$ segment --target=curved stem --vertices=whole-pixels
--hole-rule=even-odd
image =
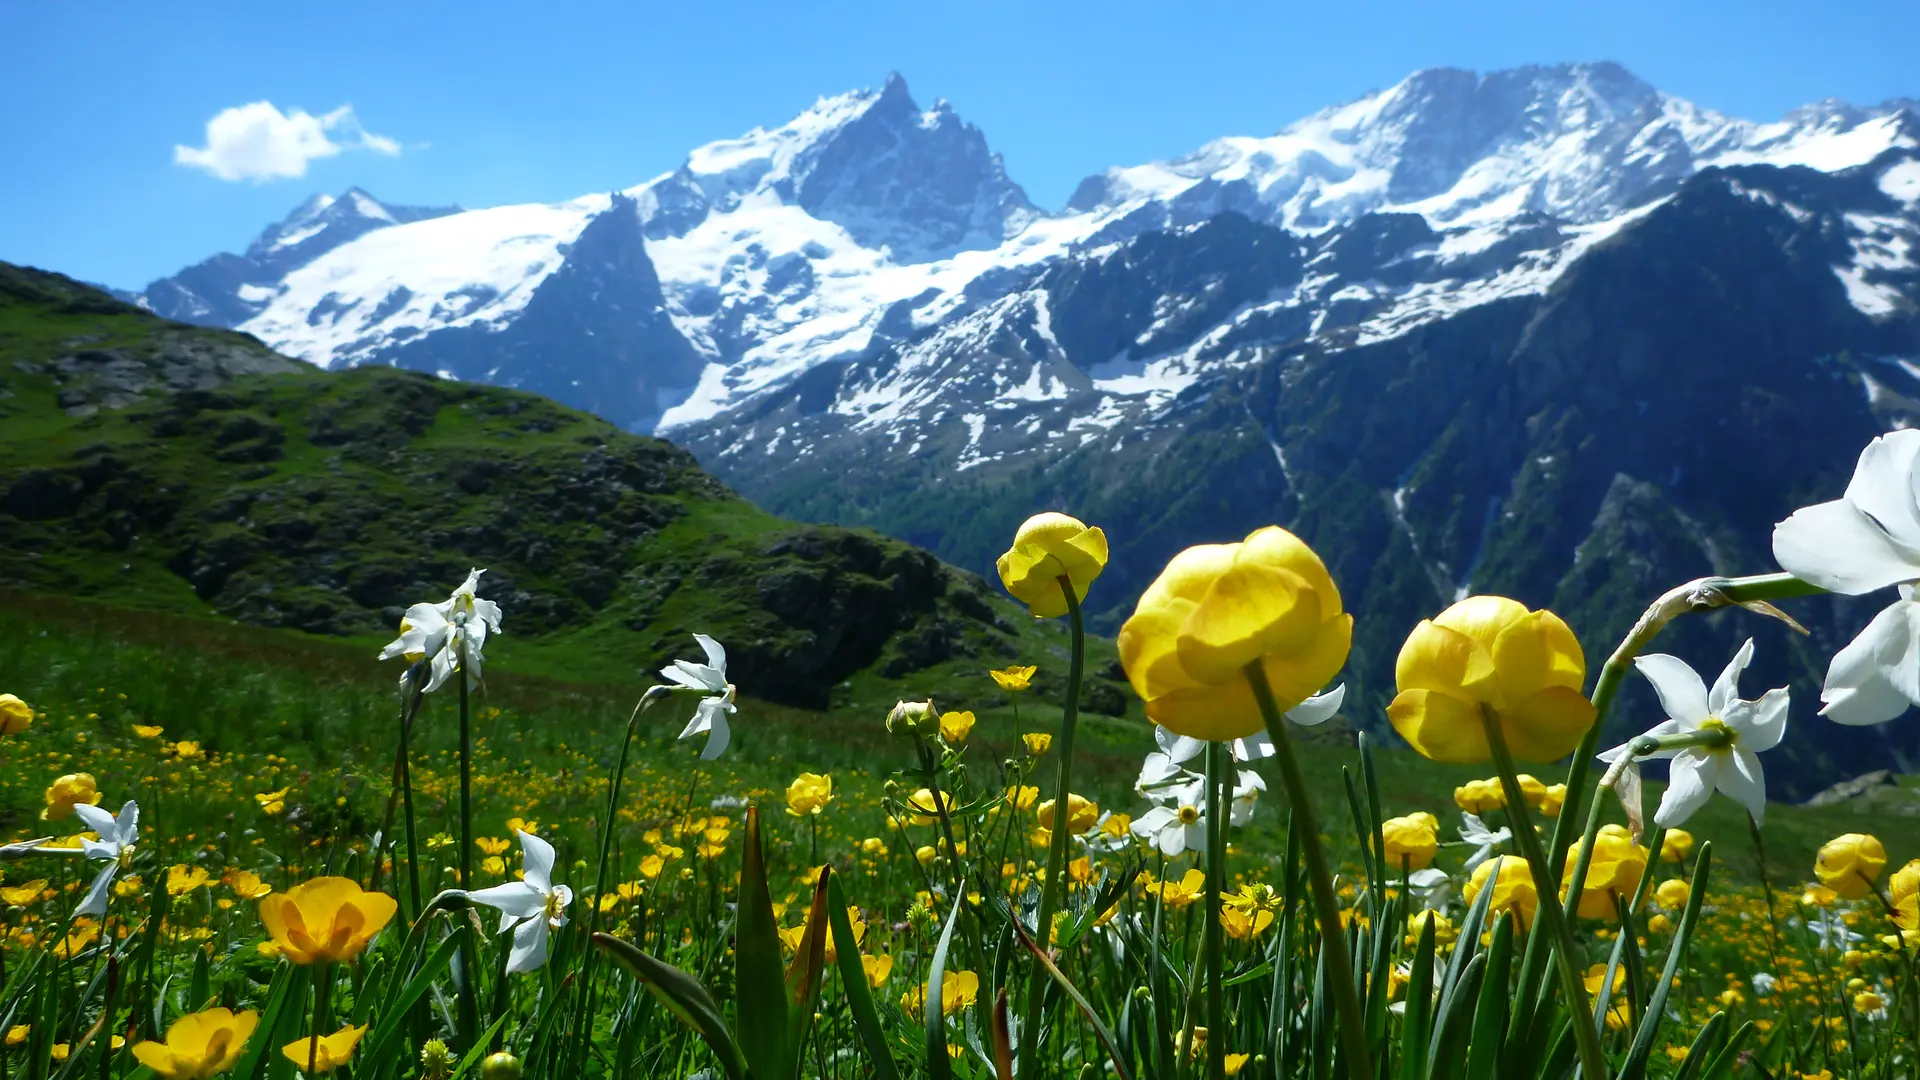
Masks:
[[[1299,765],[1293,753],[1283,717],[1259,659],[1244,668],[1267,728],[1301,844],[1322,939],[1321,957],[1339,1016],[1345,1055],[1343,1074],[1357,1078],[1374,1077],[1366,1030],[1329,865]]]
[[[1506,795],[1511,827],[1523,857],[1528,863],[1536,890],[1539,915],[1554,947],[1556,963],[1579,1054],[1582,1080],[1607,1080],[1607,1065],[1596,1029],[1585,1020],[1591,1011],[1575,952],[1576,946],[1558,898],[1557,882],[1552,877],[1523,792],[1519,784],[1513,760],[1499,722],[1490,709],[1483,707],[1481,719]]]
[[[1066,861],[1068,830],[1066,826],[1078,707],[1084,668],[1084,629],[1079,599],[1070,580],[1064,574],[1057,580],[1066,600],[1071,636],[1070,666],[1060,735],[1057,744],[1059,761],[1055,787],[1055,828],[1050,830],[1048,860],[1041,893],[1036,939],[1044,944],[1050,940],[1052,920],[1063,891]],[[1033,964],[1019,1037],[1019,1076],[1033,1077],[1044,993],[1049,979],[1043,965]]]

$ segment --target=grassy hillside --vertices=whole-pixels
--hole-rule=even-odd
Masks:
[[[388,369],[324,373],[275,355],[247,336],[171,324],[58,276],[0,265],[0,586],[135,609],[202,615],[353,639],[365,647],[387,638],[407,603],[440,598],[474,565],[489,569],[483,590],[510,611],[500,651],[522,669],[576,679],[655,668],[705,631],[728,644],[742,691],[766,700],[819,709],[837,701],[882,701],[905,692],[907,677],[1000,666],[1019,655],[1064,655],[1064,630],[1035,622],[978,577],[953,570],[922,551],[863,530],[799,526],[761,512],[700,470],[690,454],[533,395]],[[1097,711],[1124,713],[1128,699],[1113,678],[1095,678],[1087,703]],[[1093,667],[1110,675],[1111,647],[1101,642]]]

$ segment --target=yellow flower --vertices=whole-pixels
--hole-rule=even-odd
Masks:
[[[1673,828],[1665,831],[1660,852],[1660,859],[1666,863],[1682,863],[1691,851],[1695,843],[1693,835],[1684,829]]]
[[[1237,1076],[1249,1060],[1251,1055],[1247,1053],[1229,1053],[1224,1056],[1223,1067],[1224,1074],[1229,1077]]]
[[[512,843],[509,839],[483,836],[475,838],[474,843],[486,856],[501,856],[510,849]]]
[[[181,760],[195,760],[205,757],[204,753],[198,741],[192,740],[181,740],[168,747],[168,751]]]
[[[1387,863],[1390,872],[1398,872],[1403,869],[1422,869],[1430,865],[1437,851],[1439,822],[1433,814],[1422,811],[1408,815],[1389,819],[1381,823]]]
[[[1854,900],[1865,897],[1884,868],[1887,860],[1883,844],[1871,834],[1849,833],[1836,838],[1819,848],[1815,866],[1816,877],[1839,897]]]
[[[257,793],[253,796],[263,812],[270,815],[277,815],[285,809],[285,802],[291,787],[283,787],[277,791],[261,793]]]
[[[923,866],[930,865],[938,856],[938,850],[931,845],[922,845],[915,850],[915,859]]]
[[[1125,839],[1129,834],[1132,820],[1129,814],[1117,812],[1110,812],[1100,827],[1103,834],[1116,839]]]
[[[282,1046],[282,1054],[303,1072],[309,1072],[309,1062],[312,1062],[311,1073],[326,1073],[348,1063],[367,1028],[363,1026],[347,1026],[332,1034],[315,1039],[310,1036]]]
[[[1890,877],[1888,882],[1889,898],[1896,906],[1906,899],[1920,893],[1920,859],[1913,859],[1903,866]]]
[[[1408,916],[1405,943],[1408,947],[1415,947],[1426,923],[1430,921],[1434,924],[1435,943],[1437,947],[1444,948],[1456,939],[1458,931],[1447,917],[1441,912],[1431,909],[1426,909]]]
[[[1248,940],[1259,936],[1271,926],[1273,919],[1273,912],[1260,908],[1244,908],[1223,902],[1220,918],[1221,927],[1227,935],[1237,940]]]
[[[1163,881],[1146,885],[1145,891],[1158,896],[1167,909],[1177,910],[1182,909],[1199,899],[1205,890],[1205,874],[1197,868],[1188,870],[1180,881]]]
[[[989,671],[990,675],[999,687],[1010,692],[1019,692],[1028,689],[1038,667],[1014,665],[1003,669]]]
[[[1547,787],[1539,805],[1539,809],[1543,816],[1549,818],[1557,818],[1564,805],[1567,790],[1565,783],[1557,783]]]
[[[251,900],[260,898],[273,891],[271,886],[254,873],[236,868],[228,870],[223,879],[232,891],[241,898]]]
[[[30,726],[34,717],[32,708],[25,702],[14,694],[0,694],[0,736],[10,736],[22,733]]]
[[[17,886],[0,888],[0,900],[11,906],[25,906],[37,901],[46,889],[49,883],[47,879],[36,879]]]
[[[1606,1024],[1609,1030],[1621,1030],[1629,1024],[1630,1016],[1622,990],[1625,984],[1626,973],[1623,966],[1614,969],[1606,1018]],[[1608,963],[1597,963],[1590,966],[1583,979],[1589,997],[1596,998],[1605,982]]]
[[[168,868],[166,887],[169,895],[177,897],[207,885],[209,876],[205,868],[197,866],[191,867],[180,864],[176,864]]]
[[[1044,755],[1050,748],[1053,736],[1049,733],[1035,732],[1023,734],[1022,740],[1030,754],[1037,756]]]
[[[1340,594],[1320,558],[1291,532],[1272,526],[1257,530],[1240,543],[1193,546],[1177,554],[1145,592],[1117,638],[1121,659],[1133,688],[1146,703],[1148,718],[1180,735],[1215,741],[1245,737],[1262,730],[1265,724],[1244,669],[1259,661],[1281,712],[1293,708],[1328,684],[1347,661],[1353,620],[1342,608]]]
[[[970,711],[952,711],[941,714],[939,721],[940,737],[950,745],[957,746],[965,743],[976,721],[975,714]]]
[[[9,1047],[19,1046],[25,1043],[31,1031],[30,1025],[21,1024],[12,1026],[7,1029],[4,1040],[4,1044]]]
[[[920,788],[908,800],[906,808],[912,822],[918,825],[930,824],[939,820],[939,815],[942,810],[951,812],[953,804],[950,796],[942,791],[937,798],[929,788]]]
[[[876,858],[881,858],[888,854],[887,846],[881,837],[875,836],[862,840],[859,846],[862,854]]]
[[[876,956],[862,955],[861,960],[867,981],[872,989],[879,990],[887,981],[894,963],[893,956],[886,954]]]
[[[102,797],[97,787],[95,778],[89,773],[75,773],[59,776],[44,792],[45,807],[40,815],[43,820],[63,820],[74,816],[73,806],[80,804],[99,805]]]
[[[1853,1004],[1855,1009],[1864,1014],[1872,1014],[1886,1009],[1886,999],[1875,991],[1865,990],[1854,995]]]
[[[396,900],[386,894],[364,891],[355,880],[339,877],[318,877],[302,883],[281,894],[270,894],[259,901],[259,914],[271,938],[295,964],[353,960],[391,920],[397,908]]]
[[[820,814],[833,798],[831,779],[829,775],[803,772],[792,781],[786,790],[787,812],[790,816],[801,817]]]
[[[1482,889],[1491,885],[1493,893],[1489,903],[1488,915],[1490,919],[1505,911],[1513,911],[1518,929],[1526,929],[1530,924],[1538,907],[1538,893],[1527,861],[1517,856],[1502,855],[1491,858],[1479,865],[1463,890],[1463,896],[1468,905],[1473,905]]]
[[[1661,881],[1654,889],[1654,900],[1662,907],[1671,911],[1677,911],[1684,907],[1690,895],[1690,886],[1688,882],[1678,877]]]
[[[159,738],[164,733],[164,727],[157,725],[145,725],[136,723],[132,725],[132,730],[137,737],[146,740]]]
[[[225,1008],[212,1008],[182,1016],[167,1028],[164,1041],[143,1041],[131,1048],[135,1058],[165,1080],[203,1080],[228,1070],[236,1064],[258,1023],[259,1015],[253,1011],[235,1013]]]
[[[1835,903],[1839,897],[1836,891],[1823,885],[1814,884],[1807,887],[1803,892],[1801,898],[1801,903],[1810,906],[1827,907]]]
[[[1594,708],[1580,691],[1586,668],[1580,645],[1565,622],[1548,610],[1530,611],[1517,601],[1495,596],[1472,596],[1457,602],[1434,619],[1421,622],[1407,639],[1396,660],[1397,695],[1387,709],[1392,725],[1417,751],[1434,760],[1464,763],[1486,762],[1492,756],[1482,720],[1482,710],[1490,710],[1515,758],[1549,762],[1570,754],[1594,720]]]
[[[1505,806],[1504,789],[1498,779],[1477,779],[1455,788],[1454,800],[1462,811],[1478,815]]]
[[[1084,834],[1098,823],[1099,809],[1095,803],[1076,793],[1070,793],[1068,797],[1067,828],[1070,835]],[[1054,826],[1055,800],[1048,800],[1039,804],[1035,812],[1039,827],[1051,830]]]
[[[506,872],[506,862],[502,856],[487,856],[482,860],[481,867],[482,873],[492,876],[503,876]]]
[[[1647,922],[1647,929],[1652,933],[1663,935],[1670,933],[1673,928],[1672,920],[1664,913],[1655,913]]]
[[[1048,512],[1031,517],[1018,528],[1010,549],[996,560],[997,571],[1008,592],[1025,604],[1036,618],[1054,618],[1068,613],[1068,602],[1059,580],[1066,577],[1077,601],[1083,601],[1091,582],[1100,575],[1108,559],[1108,546],[1103,531],[1062,513]]]
[[[508,817],[505,823],[507,830],[512,833],[526,832],[537,835],[540,833],[540,823],[536,821],[527,819],[518,816]]]
[[[1609,824],[1602,827],[1595,838],[1593,852],[1576,914],[1584,918],[1609,919],[1617,916],[1616,897],[1630,900],[1637,888],[1648,863],[1648,851],[1633,842],[1630,832],[1622,825]],[[1564,870],[1560,893],[1563,900],[1568,893],[1581,849],[1581,841],[1576,841],[1570,846]]]

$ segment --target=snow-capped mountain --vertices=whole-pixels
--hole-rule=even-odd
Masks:
[[[329,251],[377,229],[460,213],[460,207],[416,207],[384,204],[356,186],[338,197],[316,194],[283,219],[264,230],[243,255],[220,254],[148,286],[141,296],[144,305],[168,318],[205,325],[234,326],[256,315],[287,274]]]

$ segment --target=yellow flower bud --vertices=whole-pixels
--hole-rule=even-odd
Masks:
[[[1694,845],[1694,837],[1684,829],[1668,829],[1664,834],[1660,852],[1661,861],[1671,863],[1679,863],[1685,860]]]
[[[1816,877],[1839,897],[1851,900],[1861,899],[1867,895],[1887,863],[1883,844],[1871,834],[1849,833],[1836,838],[1819,848],[1815,866]]]
[[[1477,779],[1455,788],[1454,798],[1457,805],[1466,813],[1482,814],[1505,806],[1504,790],[1499,779]]]
[[[1493,894],[1489,901],[1488,916],[1491,920],[1502,912],[1512,911],[1518,928],[1524,930],[1530,925],[1538,906],[1538,894],[1528,862],[1517,856],[1496,856],[1480,864],[1462,891],[1468,905],[1475,903],[1482,889],[1492,886]]]
[[[44,792],[45,807],[41,813],[42,820],[61,820],[75,816],[73,807],[79,804],[98,805],[102,797],[94,777],[89,772],[61,775]]]
[[[1070,793],[1068,797],[1067,827],[1070,835],[1080,835],[1093,828],[1098,823],[1099,809],[1095,803],[1076,793]],[[1054,825],[1055,800],[1047,800],[1036,807],[1036,817],[1040,828],[1051,830]]]
[[[1391,818],[1381,823],[1388,871],[1390,875],[1399,873],[1403,869],[1422,869],[1430,865],[1437,851],[1439,822],[1431,813],[1418,812],[1402,817]]]
[[[1257,530],[1240,543],[1192,546],[1176,555],[1148,588],[1118,637],[1119,653],[1131,684],[1145,702],[1148,716],[1174,733],[1217,742],[1252,735],[1265,725],[1244,668],[1259,661],[1281,712],[1292,708],[1327,685],[1345,664],[1351,644],[1352,617],[1343,610],[1339,592],[1319,556],[1292,533],[1272,526]]]
[[[1523,605],[1506,597],[1472,596],[1455,603],[1435,618],[1421,622],[1403,644],[1396,665],[1397,695],[1387,710],[1391,723],[1417,751],[1434,760],[1467,763],[1487,762],[1492,755],[1482,720],[1483,709],[1491,712],[1515,758],[1550,762],[1571,753],[1594,720],[1594,708],[1580,691],[1586,670],[1582,648],[1565,622],[1548,610],[1530,611]]]
[[[1083,601],[1091,582],[1100,575],[1108,559],[1108,546],[1103,532],[1063,513],[1047,512],[1030,517],[1017,531],[1011,548],[996,561],[999,576],[1009,593],[1027,605],[1036,618],[1051,618],[1067,614],[1068,604],[1059,579],[1066,578],[1073,590],[1076,602]]]
[[[1674,911],[1682,910],[1690,895],[1690,887],[1688,882],[1678,877],[1662,881],[1655,887],[1654,898],[1661,907]]]

